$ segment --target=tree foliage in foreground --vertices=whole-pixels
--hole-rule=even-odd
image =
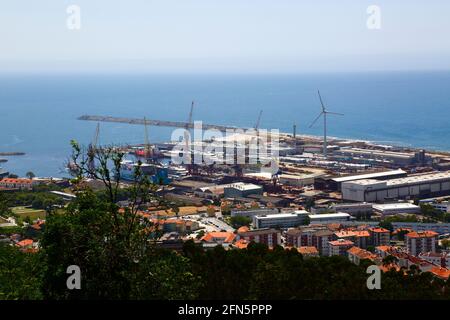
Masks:
[[[344,257],[338,256],[305,259],[296,249],[286,250],[280,247],[269,249],[264,245],[252,243],[245,249],[226,250],[220,246],[206,251],[190,241],[185,244],[182,253],[159,249],[155,245],[158,227],[139,215],[138,210],[142,204],[153,198],[153,188],[137,168],[135,174],[136,178],[130,189],[130,205],[123,210],[117,206],[120,190],[118,172],[123,155],[112,149],[92,150],[87,158],[80,156],[82,150],[74,143],[74,161],[76,168],[77,198],[67,208],[64,214],[59,211],[49,213],[41,240],[41,250],[34,254],[23,253],[14,247],[0,245],[0,299],[214,299],[449,299],[450,281],[445,282],[435,278],[429,273],[421,273],[416,269],[386,272],[382,274],[381,290],[368,290],[366,269],[370,262],[364,261],[358,267]],[[81,268],[81,290],[68,290],[66,283],[68,277],[67,266],[76,265]],[[83,184],[83,175],[93,176],[104,182],[106,193],[102,195],[95,193]],[[92,157],[98,165],[92,167]]]

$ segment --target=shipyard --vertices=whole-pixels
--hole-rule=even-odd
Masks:
[[[408,261],[445,279],[449,278],[450,208],[450,153],[409,147],[395,146],[360,140],[345,139],[327,136],[327,115],[344,115],[327,110],[318,91],[319,106],[323,109],[311,125],[323,118],[323,136],[301,135],[294,124],[290,133],[261,128],[261,110],[253,127],[241,128],[230,125],[207,124],[194,120],[194,101],[191,105],[186,122],[104,116],[82,115],[77,120],[96,123],[92,142],[85,148],[87,165],[83,180],[94,189],[103,189],[96,170],[100,164],[98,154],[118,153],[122,155],[115,178],[119,187],[124,190],[136,182],[136,171],[148,178],[158,196],[172,204],[163,206],[150,202],[140,203],[137,214],[153,221],[162,234],[156,244],[162,248],[180,251],[186,241],[191,240],[206,250],[221,246],[229,250],[246,248],[252,241],[273,247],[297,248],[305,257],[342,255],[354,262],[365,257],[379,264],[386,252],[404,257]],[[1,170],[0,190],[10,192],[33,189],[40,185],[56,185],[58,189],[50,191],[54,197],[59,197],[58,207],[76,199],[76,191],[68,178],[38,178],[31,174],[22,178]],[[99,145],[100,127],[110,123],[118,123],[141,126],[143,140],[141,144]],[[149,128],[158,126],[175,128],[170,141],[157,143],[150,142]],[[26,250],[37,250],[39,245],[37,240],[16,238],[15,242]],[[69,161],[66,165],[66,175],[78,175],[79,164]],[[40,228],[45,224],[45,212],[36,219],[26,218],[29,223]],[[419,247],[408,238],[433,239],[427,245]],[[117,202],[123,211],[132,204],[125,198]],[[3,225],[14,226],[21,222],[10,217]],[[430,260],[429,255],[442,257],[442,264]],[[4,157],[18,155],[3,153]]]

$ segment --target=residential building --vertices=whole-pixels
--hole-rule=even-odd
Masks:
[[[314,246],[318,249],[320,254],[326,256],[330,255],[330,246],[329,244],[331,240],[332,242],[333,236],[333,232],[327,229],[323,230],[320,230],[315,232],[312,237],[313,245]]]
[[[201,242],[210,243],[224,245],[230,245],[235,240],[236,236],[234,233],[228,232],[210,232],[206,234],[201,238]]]
[[[450,254],[445,252],[441,253],[433,252],[423,252],[418,254],[419,258],[427,261],[434,264],[435,265],[443,267],[450,267]]]
[[[419,253],[432,252],[436,252],[438,239],[438,233],[431,231],[425,231],[421,232],[412,232],[405,235],[405,240],[407,248],[408,253],[416,257]]]
[[[21,178],[4,178],[0,180],[0,188],[9,189],[31,190],[33,186],[33,180],[29,179]]]
[[[328,230],[325,226],[317,225],[315,226],[305,226],[297,228],[289,228],[285,235],[286,237],[286,242],[287,246],[297,247],[306,246],[314,246],[313,241],[313,237],[316,232],[320,230]]]
[[[277,245],[281,245],[281,232],[278,230],[269,228],[261,229],[250,230],[246,230],[239,228],[237,234],[237,240],[242,239],[246,240],[248,242],[252,242],[261,243],[266,245],[270,247],[273,247]]]
[[[347,250],[347,254],[350,261],[355,264],[359,265],[361,261],[366,259],[372,261],[376,262],[375,261],[379,260],[377,255],[368,251],[355,246]]]
[[[329,241],[329,256],[339,255],[346,256],[347,254],[347,250],[354,246],[354,243],[351,241],[343,239],[333,241]]]
[[[368,230],[370,237],[370,244],[373,246],[385,246],[389,245],[390,241],[390,231],[386,229],[379,227],[375,227],[373,228],[369,228]]]
[[[297,248],[298,252],[302,254],[303,258],[307,259],[305,258],[317,257],[319,256],[319,252],[316,247],[312,246],[303,246]]]
[[[392,224],[394,228],[411,229],[418,232],[425,231],[433,231],[439,234],[445,234],[450,233],[450,223],[429,223],[409,222],[393,222]]]
[[[367,247],[370,242],[370,233],[366,230],[339,230],[341,231],[336,231],[334,234],[334,240],[343,239],[352,241],[356,247],[363,248],[363,249],[367,248]]]

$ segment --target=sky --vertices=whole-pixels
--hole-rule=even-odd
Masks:
[[[17,72],[122,72],[193,73],[283,73],[394,70],[450,70],[450,0],[317,0],[313,1],[291,0],[130,0],[126,1],[88,0],[18,0],[10,1],[2,0],[0,4],[0,73]],[[65,11],[71,4],[80,7],[80,30],[70,30],[67,25],[70,14]],[[380,29],[369,29],[366,22],[370,17],[366,10],[373,4],[380,8]]]

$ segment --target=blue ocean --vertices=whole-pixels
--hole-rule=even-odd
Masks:
[[[329,110],[345,114],[329,118],[329,135],[345,138],[361,139],[390,144],[399,144],[441,150],[450,150],[450,72],[399,72],[373,73],[354,73],[283,75],[141,75],[124,74],[98,75],[89,74],[31,75],[0,75],[0,152],[15,151],[25,152],[26,156],[8,157],[8,163],[0,164],[6,170],[21,175],[31,170],[38,176],[64,176],[64,165],[70,153],[70,140],[74,139],[85,145],[93,139],[96,123],[76,120],[80,115],[87,114],[169,120],[187,121],[191,101],[195,100],[193,119],[208,123],[250,127],[254,126],[260,110],[263,110],[260,127],[290,132],[295,122],[299,134],[322,135],[322,123],[318,122],[313,128],[307,128],[321,110],[316,89],[320,89],[323,99]],[[102,123],[100,129],[99,144],[144,143],[144,127],[124,124]],[[161,142],[169,139],[173,128],[149,127],[150,142]]]

